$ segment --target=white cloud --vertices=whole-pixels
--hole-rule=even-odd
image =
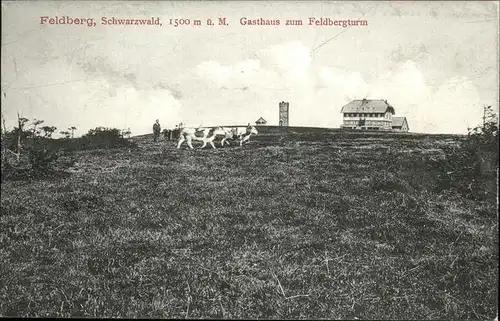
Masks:
[[[132,87],[125,87],[120,89],[117,95],[107,101],[109,108],[104,115],[107,116],[104,124],[108,126],[117,126],[121,124],[121,128],[130,128],[133,134],[146,133],[151,132],[152,125],[155,119],[159,119],[163,127],[173,127],[177,122],[179,110],[181,106],[180,102],[174,98],[170,92],[166,90],[155,90],[151,89],[138,91]]]
[[[312,60],[309,48],[305,46],[299,41],[290,42],[271,46],[258,52],[257,55],[261,61],[264,68],[275,70],[281,74],[284,74],[292,76],[297,76],[304,75],[308,70]]]
[[[137,130],[150,130],[151,122],[158,117],[164,126],[181,122],[192,124],[245,123],[261,116],[277,125],[277,102],[284,100],[291,102],[291,124],[337,127],[341,123],[340,108],[350,100],[363,97],[388,99],[396,108],[397,114],[408,116],[413,131],[450,132],[465,132],[466,123],[479,123],[482,104],[495,104],[498,99],[498,46],[497,42],[498,2],[447,7],[442,5],[397,11],[396,17],[393,4],[383,5],[371,14],[370,28],[351,29],[326,44],[333,35],[330,28],[267,28],[264,33],[232,24],[241,10],[235,7],[228,11],[227,4],[203,6],[193,5],[145,7],[139,4],[126,7],[106,4],[91,6],[73,4],[60,6],[67,14],[104,11],[117,16],[127,16],[127,12],[184,16],[204,12],[206,16],[216,16],[226,9],[230,26],[221,29],[165,28],[80,28],[76,34],[73,28],[53,28],[49,25],[34,27],[25,21],[33,21],[53,9],[51,4],[38,2],[27,6],[12,4],[6,6],[2,22],[4,41],[2,48],[2,111],[14,121],[17,108],[28,117],[38,117],[60,127],[75,125],[85,132],[102,121],[120,127],[131,119]],[[306,3],[297,10],[307,15],[338,8]],[[84,81],[24,90],[11,89],[79,79]],[[267,9],[249,3],[248,9],[256,15]],[[347,15],[360,11],[348,4],[344,9]],[[310,48],[326,43],[311,56]],[[86,69],[75,62],[92,65]],[[18,76],[9,89],[6,84]],[[288,11],[285,4],[278,13]],[[419,14],[427,19],[424,24]]]
[[[196,70],[199,76],[204,77],[208,80],[212,81],[218,86],[222,86],[227,83],[231,75],[231,68],[222,66],[219,62],[215,61],[207,61],[209,62],[204,62],[197,66]]]
[[[454,77],[437,86],[428,84],[423,74],[414,61],[407,61],[398,65],[395,70],[382,76],[371,88],[369,98],[380,99],[386,99],[395,107],[397,116],[407,116],[411,130],[415,132],[442,133],[467,133],[467,128],[477,125],[480,119],[479,94],[474,84],[465,76]]]
[[[423,73],[415,62],[410,60],[398,64],[393,70],[381,75],[375,82],[367,83],[360,72],[312,64],[309,48],[297,41],[266,48],[258,52],[258,59],[241,61],[231,65],[224,65],[214,61],[206,62],[197,66],[198,75],[225,90],[219,106],[224,110],[224,101],[248,106],[246,110],[231,108],[227,109],[226,121],[241,123],[262,115],[272,123],[277,123],[277,103],[283,100],[290,102],[290,121],[292,125],[327,127],[338,127],[342,120],[340,110],[343,105],[354,99],[387,99],[396,109],[396,116],[407,116],[412,131],[435,133],[464,133],[478,121],[478,112],[479,94],[474,85],[465,77],[455,77],[438,86],[429,85]],[[243,94],[236,89],[247,89],[249,94]]]
[[[47,83],[53,83],[82,79],[86,81],[78,81],[58,86],[8,92],[9,106],[18,106],[28,118],[42,118],[49,124],[64,129],[71,126],[79,127],[78,134],[84,134],[88,129],[98,126],[125,128],[130,127],[133,134],[148,133],[155,119],[160,119],[163,127],[171,127],[180,122],[191,125],[243,124],[254,121],[261,116],[273,124],[278,124],[278,101],[290,101],[290,124],[301,126],[338,127],[342,120],[340,108],[354,98],[387,99],[396,109],[396,116],[407,116],[412,131],[436,133],[465,133],[468,127],[476,125],[481,119],[481,109],[478,90],[468,78],[463,76],[451,78],[440,84],[429,84],[421,67],[413,60],[403,61],[368,84],[362,72],[327,66],[317,63],[311,58],[310,49],[297,40],[268,47],[258,51],[251,59],[246,59],[227,64],[214,60],[202,62],[187,72],[176,77],[177,85],[172,86],[165,77],[166,72],[159,72],[152,75],[139,70],[119,71],[115,62],[106,58],[87,59],[84,66],[73,65],[69,67],[55,60],[30,69],[18,82],[27,87]],[[14,122],[16,109],[9,107],[5,116]],[[50,80],[46,78],[47,73],[51,75]]]
[[[58,127],[58,132],[74,125],[78,128],[75,134],[80,135],[85,133],[91,128],[102,126],[124,129],[130,127],[133,134],[139,134],[151,132],[151,127],[156,118],[164,121],[164,125],[173,126],[178,122],[181,105],[180,101],[173,97],[171,92],[166,89],[155,89],[150,84],[143,82],[136,86],[128,82],[115,77],[109,77],[104,74],[90,75],[80,68],[70,69],[54,60],[46,64],[33,68],[16,82],[23,84],[22,88],[27,87],[33,87],[24,89],[14,87],[1,99],[11,107],[4,109],[7,126],[14,126],[17,110],[25,117],[31,119],[43,119],[47,125],[52,125]],[[42,84],[57,84],[61,84],[56,86],[36,87]],[[51,78],[45,77],[49,73]]]

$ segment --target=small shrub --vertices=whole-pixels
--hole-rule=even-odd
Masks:
[[[59,158],[60,155],[56,152],[47,150],[46,148],[40,149],[32,148],[34,149],[29,150],[28,155],[29,159],[29,163],[35,171],[48,171],[52,163]]]
[[[477,200],[494,199],[497,192],[496,181],[498,166],[498,125],[496,117],[494,115],[490,120],[481,126],[469,130],[468,135],[458,147],[444,147],[446,158],[436,164],[439,168],[436,190],[440,191],[448,189],[456,190],[467,197]]]
[[[69,157],[62,152],[48,149],[41,147],[31,147],[26,147],[18,162],[16,161],[12,162],[8,161],[2,162],[2,180],[36,179],[66,176],[69,174],[65,171],[75,164],[76,160],[72,157]]]
[[[114,128],[97,127],[97,128],[89,130],[89,132],[80,138],[72,139],[67,141],[65,145],[65,150],[74,150],[97,149],[106,149],[118,147],[135,147],[136,144],[123,137],[122,131],[118,129]]]

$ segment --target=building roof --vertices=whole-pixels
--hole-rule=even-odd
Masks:
[[[385,113],[388,109],[392,114],[396,114],[395,113],[394,107],[389,104],[386,100],[378,99],[380,100],[373,100],[364,99],[360,100],[354,100],[342,107],[341,113],[363,112],[370,113]]]
[[[392,127],[402,127],[404,123],[405,121],[406,123],[406,117],[392,117]]]
[[[256,122],[257,123],[267,123],[267,122],[264,118],[260,117]]]

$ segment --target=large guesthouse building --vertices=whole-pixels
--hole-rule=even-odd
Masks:
[[[385,100],[373,100],[363,99],[361,100],[354,100],[342,107],[341,113],[343,113],[343,121],[342,128],[353,129],[360,129],[385,130],[389,131],[393,130],[393,116],[395,113],[395,109]]]

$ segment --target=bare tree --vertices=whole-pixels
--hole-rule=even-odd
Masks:
[[[2,154],[2,165],[5,160],[7,153],[7,128],[5,123],[5,119],[2,112],[1,116],[2,120],[2,122],[1,126],[2,126],[1,135],[2,149],[3,147]]]
[[[487,106],[484,106],[483,109],[483,125],[484,127],[486,123],[491,122],[495,122],[497,116],[491,105]]]
[[[17,134],[17,149],[15,153],[7,147],[7,139],[8,133],[3,114],[2,115],[2,132],[3,154],[3,160],[5,159],[7,152],[8,152],[16,156],[17,161],[19,162],[22,148],[22,143],[21,143],[25,125],[29,120],[26,118],[20,116],[18,111],[17,115],[18,119],[18,127],[14,127],[13,135]]]
[[[71,131],[71,138],[74,138],[74,132],[77,128],[74,126],[71,127],[67,129],[70,131]]]
[[[131,133],[130,128],[126,129],[123,129],[122,131],[122,135],[123,137],[130,138]]]
[[[65,139],[69,139],[71,137],[71,133],[68,131],[60,131],[60,134],[64,136]]]
[[[53,133],[57,130],[57,127],[53,126],[44,126],[40,129],[44,131],[44,137],[47,138],[51,138]]]
[[[7,132],[7,128],[5,123],[5,119],[3,115],[3,112],[1,115],[2,122],[1,127],[2,125],[2,134],[6,134]]]
[[[36,136],[40,134],[40,130],[37,131],[37,126],[43,123],[45,121],[41,120],[34,119],[32,122],[33,127],[32,130],[32,137],[33,141],[36,137]]]
[[[19,162],[22,148],[22,143],[21,143],[25,125],[29,120],[26,118],[20,116],[18,111],[17,117],[18,115],[18,127],[14,127],[11,135],[17,134],[17,148],[16,153],[8,148],[8,136],[10,136],[5,123],[5,119],[2,113],[2,131],[1,136],[2,134],[3,153],[2,160],[4,160],[8,152],[16,156],[17,161]]]
[[[25,125],[29,120],[29,119],[22,117],[20,117],[19,112],[17,113],[18,119],[18,126],[17,131],[18,135],[17,144],[17,152],[16,157],[17,155],[17,161],[21,160],[20,159],[20,155],[22,147],[21,146],[21,137],[24,131],[24,127]]]

